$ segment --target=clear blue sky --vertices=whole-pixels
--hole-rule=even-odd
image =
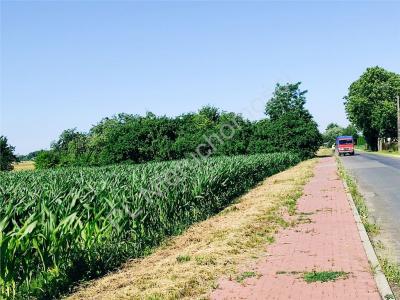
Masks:
[[[172,116],[195,110],[208,103],[227,111],[241,112],[253,120],[263,117],[263,106],[257,103],[255,115],[242,111],[255,100],[268,100],[276,82],[303,81],[303,89],[309,89],[307,106],[322,129],[332,121],[347,125],[342,99],[350,83],[358,78],[366,67],[378,65],[400,73],[400,2],[379,3],[375,2],[201,2],[133,2],[81,1],[53,2],[45,1],[7,2],[1,1],[1,91],[0,132],[8,137],[19,154],[47,147],[64,129],[76,127],[85,132],[102,118],[120,112],[143,114],[147,111]]]

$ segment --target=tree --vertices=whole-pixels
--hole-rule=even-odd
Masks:
[[[326,130],[329,130],[334,128],[341,127],[336,123],[331,123],[327,125]]]
[[[211,122],[218,122],[219,119],[221,114],[218,108],[208,105],[203,107],[199,110],[198,115],[204,116]]]
[[[396,96],[400,94],[400,75],[386,70],[377,66],[368,69],[361,75],[361,77],[350,85],[348,93],[344,98],[345,109],[349,120],[355,125],[357,129],[361,130],[371,150],[377,150],[377,141],[379,137],[397,137],[396,126],[396,118],[397,114],[396,101]]]
[[[342,134],[343,135],[348,136],[352,136],[356,142],[359,138],[359,133],[357,129],[353,124],[349,124],[348,126],[343,129]]]
[[[343,135],[344,128],[334,123],[332,123],[328,125],[324,133],[323,134],[323,142],[330,146],[334,144],[335,144],[336,138],[341,135]]]
[[[294,84],[287,84],[283,85],[277,84],[274,91],[273,96],[266,104],[265,114],[272,120],[278,119],[286,113],[295,111],[300,114],[305,114],[309,116],[309,112],[305,108],[306,98],[305,96],[308,90],[302,91],[300,89],[301,82],[298,82]]]
[[[73,165],[78,166],[83,166],[87,164],[87,158],[86,154],[87,150],[87,138],[86,134],[77,132],[71,140],[67,144],[66,149],[60,151],[60,165],[63,166]]]
[[[54,150],[41,150],[37,155],[35,159],[35,168],[38,169],[44,169],[53,168],[58,166],[60,162],[60,154]]]
[[[319,148],[322,143],[322,137],[319,131],[316,123],[309,112],[305,107],[307,91],[300,90],[300,82],[293,84],[288,83],[284,85],[277,84],[272,97],[267,103],[265,112],[267,116],[267,120],[262,120],[255,124],[254,135],[249,145],[249,153],[291,151],[297,153],[302,159],[312,157]]]
[[[72,128],[74,129],[68,129],[63,131],[56,142],[53,142],[51,146],[52,149],[58,151],[64,151],[68,149],[68,144],[75,139],[81,137],[79,136],[83,134],[78,132],[77,132],[76,128]]]
[[[12,146],[8,144],[8,139],[4,136],[0,136],[0,171],[8,171],[13,169],[12,163],[16,161],[17,158],[14,154],[15,147]]]
[[[322,138],[317,125],[313,120],[301,118],[299,115],[293,112],[288,112],[278,119],[273,121],[268,119],[262,120],[255,124],[255,131],[249,146],[249,153],[291,152],[296,153],[303,159],[306,159],[314,156],[315,153],[319,148],[322,142]]]

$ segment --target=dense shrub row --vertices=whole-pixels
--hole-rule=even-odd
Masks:
[[[120,114],[110,118],[106,118],[91,128],[88,133],[77,132],[75,129],[65,130],[51,146],[51,150],[39,153],[35,159],[37,168],[49,168],[57,166],[101,166],[123,162],[140,163],[151,161],[160,161],[181,159],[191,157],[194,153],[206,156],[233,155],[263,153],[270,153],[278,151],[289,151],[298,153],[302,158],[312,157],[323,141],[317,125],[308,111],[305,107],[306,100],[305,96],[306,92],[299,89],[300,83],[295,84],[277,85],[272,98],[267,102],[265,112],[266,118],[252,123],[238,114],[222,112],[216,108],[207,106],[195,113],[189,113],[173,118],[162,116],[157,116],[151,113],[144,116]]]

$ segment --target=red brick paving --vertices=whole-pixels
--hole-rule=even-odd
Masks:
[[[311,223],[302,223],[293,228],[283,230],[277,237],[276,242],[267,248],[267,257],[258,262],[253,270],[262,277],[245,279],[243,285],[233,280],[221,279],[219,286],[211,295],[211,299],[374,299],[381,299],[376,286],[357,228],[342,182],[337,175],[335,158],[322,158],[315,168],[315,175],[305,187],[304,194],[299,200],[297,206],[299,214],[303,213],[303,217],[311,219]],[[291,274],[290,272],[314,271],[341,271],[350,272],[350,277],[333,282],[319,283],[306,283],[302,278],[302,274]]]

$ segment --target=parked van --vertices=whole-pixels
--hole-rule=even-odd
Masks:
[[[339,156],[347,154],[354,155],[354,141],[352,136],[338,136],[336,139],[336,150]]]

